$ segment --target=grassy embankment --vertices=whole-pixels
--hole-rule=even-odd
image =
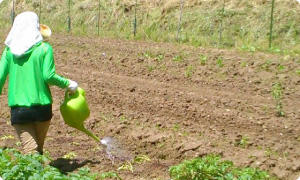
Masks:
[[[259,0],[249,1],[245,0],[237,1],[230,0],[222,1],[218,1],[214,0],[208,1],[186,0],[184,5],[183,12],[181,33],[179,38],[180,42],[195,46],[227,48],[233,48],[251,51],[262,50],[268,50],[268,38],[270,22],[271,0]],[[101,37],[106,37],[145,40],[164,42],[176,42],[176,38],[178,29],[178,23],[180,12],[180,0],[170,0],[162,2],[157,0],[149,1],[138,1],[137,10],[137,34],[135,38],[133,35],[133,25],[135,4],[135,0],[127,1],[116,0],[114,1],[101,1],[100,12],[100,25],[99,32]],[[300,4],[294,0],[277,0],[275,5],[273,41],[273,46],[272,51],[293,54],[300,54]],[[86,0],[81,0],[77,1],[73,1],[71,8],[72,28],[71,33],[79,35],[97,35],[98,13],[98,1]],[[68,1],[57,1],[42,2],[41,22],[50,25],[54,32],[67,32]],[[16,12],[17,14],[25,10],[33,10],[39,14],[39,0],[19,0],[16,5]],[[1,11],[0,26],[8,28],[10,25],[10,10],[12,5],[9,1],[5,1],[0,5]]]

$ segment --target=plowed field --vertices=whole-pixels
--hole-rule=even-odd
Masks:
[[[85,123],[87,128],[100,137],[109,136],[114,136],[128,148],[134,155],[146,155],[152,158],[150,162],[134,165],[134,171],[119,171],[120,176],[125,179],[169,179],[168,167],[179,163],[183,160],[214,153],[220,155],[225,159],[233,161],[236,165],[256,167],[266,170],[282,179],[295,179],[300,176],[300,74],[300,57],[256,52],[244,52],[228,50],[197,48],[181,45],[116,40],[91,37],[76,37],[65,35],[55,35],[50,41],[54,49],[57,73],[78,82],[81,87],[86,90],[87,98],[91,111],[91,116]],[[115,170],[119,167],[119,163],[112,164],[103,152],[99,144],[85,135],[65,125],[59,111],[59,105],[63,101],[64,91],[56,87],[52,87],[54,114],[45,147],[54,160],[52,164],[66,172],[73,171],[82,166],[89,166],[93,172],[101,172]],[[9,125],[10,110],[7,106],[7,87],[0,97],[0,137],[11,134],[16,137],[13,128]],[[272,85],[277,82],[281,83],[283,95],[282,102],[284,117],[277,116],[276,103],[272,95]],[[15,147],[16,139],[2,139],[0,146]],[[74,160],[61,159],[64,155],[73,152],[77,155]]]

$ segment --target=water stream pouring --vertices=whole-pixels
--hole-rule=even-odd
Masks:
[[[98,142],[100,142],[100,139],[91,132],[84,127],[84,121],[89,117],[90,113],[90,112],[85,96],[85,91],[81,88],[78,87],[77,91],[73,94],[68,93],[66,90],[64,102],[62,103],[60,107],[60,111],[64,120],[66,124],[74,128],[83,132]]]

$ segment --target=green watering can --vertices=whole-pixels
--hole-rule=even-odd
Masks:
[[[82,89],[78,87],[76,92],[73,94],[68,93],[66,90],[64,102],[62,103],[60,107],[60,111],[64,120],[66,124],[83,132],[94,139],[98,142],[100,141],[99,138],[92,133],[84,127],[84,121],[89,117],[90,113],[90,111],[87,103],[85,97],[85,91]]]

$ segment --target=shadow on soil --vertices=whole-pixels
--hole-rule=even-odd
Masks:
[[[50,165],[57,168],[63,173],[73,172],[74,171],[86,165],[87,164],[98,164],[101,162],[99,161],[84,160],[74,159],[70,159],[58,158],[50,163]]]

